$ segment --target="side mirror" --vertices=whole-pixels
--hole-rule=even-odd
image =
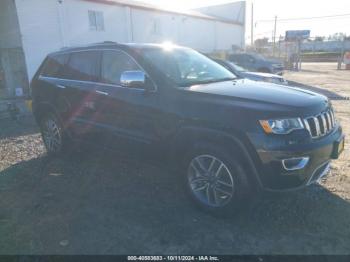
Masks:
[[[146,74],[142,71],[126,71],[122,73],[120,78],[120,82],[122,86],[130,88],[141,88],[145,89],[146,78]]]

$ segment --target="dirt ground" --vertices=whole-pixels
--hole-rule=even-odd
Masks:
[[[338,161],[333,161],[331,172],[321,185],[314,185],[301,191],[264,197],[243,216],[221,219],[210,216],[195,209],[187,199],[176,174],[159,164],[144,162],[128,157],[123,157],[107,151],[96,150],[62,158],[47,158],[37,127],[31,118],[25,117],[15,121],[8,120],[0,122],[0,254],[267,254],[350,254],[350,144],[346,142],[346,150]],[[350,100],[340,100],[350,96],[350,71],[335,71],[336,64],[304,64],[304,72],[287,72],[285,78],[311,86],[316,86],[320,92],[325,92],[332,97],[338,119],[342,124],[346,135],[350,138]]]

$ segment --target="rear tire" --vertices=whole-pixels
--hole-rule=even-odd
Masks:
[[[188,193],[195,204],[203,210],[219,216],[236,213],[243,211],[243,207],[247,207],[253,194],[246,173],[234,155],[234,153],[211,144],[197,144],[186,156],[184,162],[185,183]]]
[[[40,127],[43,140],[46,149],[49,156],[54,156],[59,155],[68,151],[70,142],[68,135],[64,132],[63,127],[61,123],[56,115],[52,113],[49,113],[43,117],[40,122]]]

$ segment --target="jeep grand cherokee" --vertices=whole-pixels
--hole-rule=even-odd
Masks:
[[[131,149],[136,151],[157,152],[171,161],[181,171],[178,175],[183,177],[190,195],[196,203],[208,210],[216,212],[239,207],[247,196],[262,190],[275,191],[288,190],[310,185],[327,173],[331,159],[337,159],[344,146],[344,139],[340,125],[337,121],[330,101],[324,96],[300,89],[238,78],[232,73],[212,60],[189,48],[167,45],[102,43],[83,47],[66,49],[48,55],[32,81],[33,110],[36,120],[40,127],[45,145],[49,154],[58,154],[67,151],[75,141],[86,141],[116,149]]]

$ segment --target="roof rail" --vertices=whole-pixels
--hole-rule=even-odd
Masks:
[[[74,48],[78,48],[82,47],[87,46],[87,47],[92,45],[96,45],[111,44],[118,44],[117,42],[111,41],[105,41],[103,42],[95,43],[91,43],[86,45],[78,46],[69,46],[69,47],[67,46],[60,48],[60,51],[64,51],[65,50]]]

